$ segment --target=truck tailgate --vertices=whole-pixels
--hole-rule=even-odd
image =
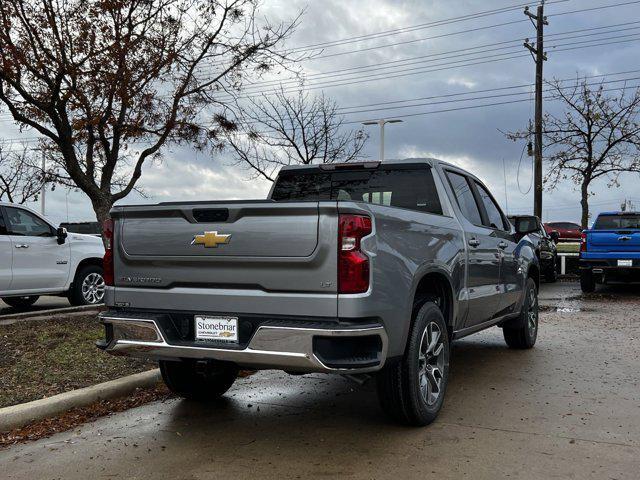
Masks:
[[[640,252],[640,231],[636,230],[590,230],[587,235],[587,242],[588,240],[587,250],[595,252]]]
[[[316,292],[326,294],[336,293],[337,259],[337,207],[335,202],[312,202],[278,203],[267,201],[239,202],[179,204],[162,204],[151,206],[116,207],[111,213],[116,221],[115,242],[115,282],[117,298],[119,286],[151,289],[177,288],[251,290],[266,292]]]

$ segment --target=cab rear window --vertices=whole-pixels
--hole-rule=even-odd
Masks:
[[[280,174],[272,191],[271,199],[277,201],[323,201],[330,200],[363,202],[403,208],[442,215],[442,208],[430,167],[423,168],[382,168],[371,171],[361,170],[350,170],[330,172],[316,171],[285,171]]]
[[[633,214],[600,215],[597,219],[593,227],[594,229],[599,230],[633,229],[640,229],[640,214],[635,213]]]

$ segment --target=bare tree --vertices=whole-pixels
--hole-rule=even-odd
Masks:
[[[0,201],[22,204],[28,201],[36,201],[43,183],[43,171],[33,163],[32,154],[25,145],[20,149],[13,149],[11,145],[0,144]]]
[[[228,145],[234,153],[238,164],[244,164],[253,172],[254,176],[273,181],[280,167],[286,165],[343,162],[351,161],[362,157],[362,151],[368,137],[363,131],[345,129],[343,117],[339,115],[337,104],[323,95],[313,97],[301,91],[296,96],[288,96],[282,88],[274,95],[249,99],[248,104],[235,110],[241,114],[235,121],[226,125],[225,136]]]
[[[593,182],[602,178],[609,179],[608,187],[617,186],[620,174],[624,172],[640,172],[640,88],[631,89],[623,87],[610,94],[604,87],[604,82],[595,86],[578,77],[574,85],[569,86],[558,80],[547,82],[550,99],[562,102],[564,108],[561,114],[546,113],[543,120],[544,156],[547,167],[544,180],[548,189],[554,189],[564,180],[569,179],[580,187],[582,212],[581,223],[585,229],[588,225],[590,188]],[[530,135],[529,131],[508,133],[510,139],[523,139]]]
[[[60,166],[59,182],[78,186],[90,199],[98,220],[106,219],[111,206],[134,190],[146,164],[161,157],[164,146],[189,142],[199,149],[219,146],[219,126],[211,124],[212,115],[226,108],[248,71],[261,73],[286,60],[275,48],[294,28],[296,21],[272,26],[266,20],[257,22],[257,0],[111,0],[1,0],[0,5],[0,100],[22,128],[32,128],[44,137],[41,148],[47,149],[49,159]]]

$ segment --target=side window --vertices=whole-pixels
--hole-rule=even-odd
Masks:
[[[19,208],[9,207],[5,207],[5,211],[7,216],[6,221],[6,227],[10,235],[33,236],[43,236],[41,237],[53,236],[52,228],[43,220],[27,211]]]
[[[486,188],[481,184],[475,181],[478,192],[486,210],[489,225],[488,226],[502,230],[506,230],[507,229],[502,215],[498,207],[495,203]]]
[[[476,225],[482,225],[482,221],[479,209],[469,183],[464,175],[448,171],[447,174],[451,187],[456,197],[457,202],[464,216],[472,223]]]

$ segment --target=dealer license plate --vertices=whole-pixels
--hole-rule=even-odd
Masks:
[[[197,341],[238,342],[238,317],[211,316],[197,315],[194,317],[195,327],[195,338]]]
[[[633,260],[629,259],[626,259],[622,260],[617,260],[617,266],[620,267],[632,267],[633,265]]]

